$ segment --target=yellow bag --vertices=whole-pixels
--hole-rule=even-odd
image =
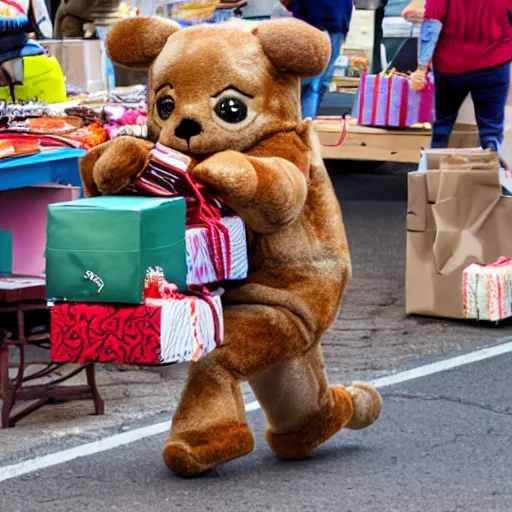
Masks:
[[[14,86],[15,99],[11,97],[11,93],[9,87],[0,87],[0,101],[4,101],[8,103],[16,102],[37,101],[45,103],[60,103],[66,101],[66,86],[64,77],[59,63],[56,58],[45,55],[23,57],[23,84]]]

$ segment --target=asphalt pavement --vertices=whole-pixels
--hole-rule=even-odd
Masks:
[[[277,459],[263,441],[264,419],[261,410],[250,412],[249,417],[257,441],[255,451],[247,457],[226,464],[199,478],[184,481],[169,473],[160,458],[165,434],[0,483],[0,510],[12,512],[49,512],[121,510],[125,512],[199,510],[244,512],[248,511],[397,512],[510,512],[512,501],[512,398],[509,387],[512,376],[512,353],[382,389],[384,406],[381,418],[373,427],[360,432],[343,431],[323,446],[308,461],[282,462]]]
[[[112,368],[98,368],[98,381],[107,406],[104,417],[89,416],[93,406],[87,401],[44,407],[11,429],[0,432],[0,512],[38,512],[122,510],[128,512],[189,510],[244,511],[270,510],[274,511],[405,512],[512,512],[511,396],[508,389],[512,371],[510,354],[383,389],[384,408],[381,420],[365,432],[341,432],[306,462],[280,463],[263,441],[264,421],[261,409],[248,413],[258,443],[252,455],[225,465],[198,479],[182,481],[169,474],[160,460],[169,420],[185,380],[185,365],[150,371],[142,368],[119,372]],[[333,383],[348,383],[353,378],[366,380],[488,346],[510,342],[511,323],[499,328],[437,319],[407,318],[404,313],[405,229],[407,189],[406,166],[387,165],[372,171],[372,164],[353,162],[330,162],[331,175],[343,208],[355,274],[338,318],[323,342],[327,370]],[[163,425],[159,434],[128,445],[1,481],[2,472],[6,467],[71,449],[153,424]],[[247,403],[254,399],[246,392]]]

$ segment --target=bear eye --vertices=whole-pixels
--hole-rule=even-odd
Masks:
[[[173,98],[169,96],[161,97],[157,102],[157,108],[159,117],[163,120],[167,120],[171,115],[175,109],[175,102]]]
[[[236,124],[240,123],[246,119],[248,114],[248,107],[243,101],[235,97],[227,97],[229,98],[224,98],[219,101],[214,108],[216,115],[222,120],[231,124]]]

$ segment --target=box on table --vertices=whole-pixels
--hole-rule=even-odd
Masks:
[[[464,319],[463,278],[464,270],[472,264],[489,264],[501,257],[512,255],[512,228],[509,220],[512,215],[512,197],[503,197],[499,165],[496,156],[493,167],[488,166],[492,155],[481,150],[454,151],[454,155],[462,158],[459,166],[441,160],[438,166],[433,164],[435,157],[430,158],[431,165],[438,168],[409,173],[409,192],[407,222],[406,313],[460,319]]]
[[[186,207],[184,198],[172,198],[112,197],[91,198],[49,206],[46,258],[47,295],[50,299],[80,302],[115,302],[140,304],[143,300],[143,289],[147,268],[160,266],[168,280],[181,288],[185,288],[187,271],[186,261],[185,224]]]

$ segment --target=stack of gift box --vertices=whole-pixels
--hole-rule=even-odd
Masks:
[[[46,259],[47,294],[51,305],[52,331],[52,357],[55,362],[93,362],[146,365],[190,361],[194,361],[215,348],[222,342],[223,330],[220,282],[244,279],[248,272],[246,234],[243,220],[232,214],[190,178],[188,171],[194,163],[190,158],[158,145],[153,152],[148,168],[120,196],[105,196],[55,204],[49,206]]]

